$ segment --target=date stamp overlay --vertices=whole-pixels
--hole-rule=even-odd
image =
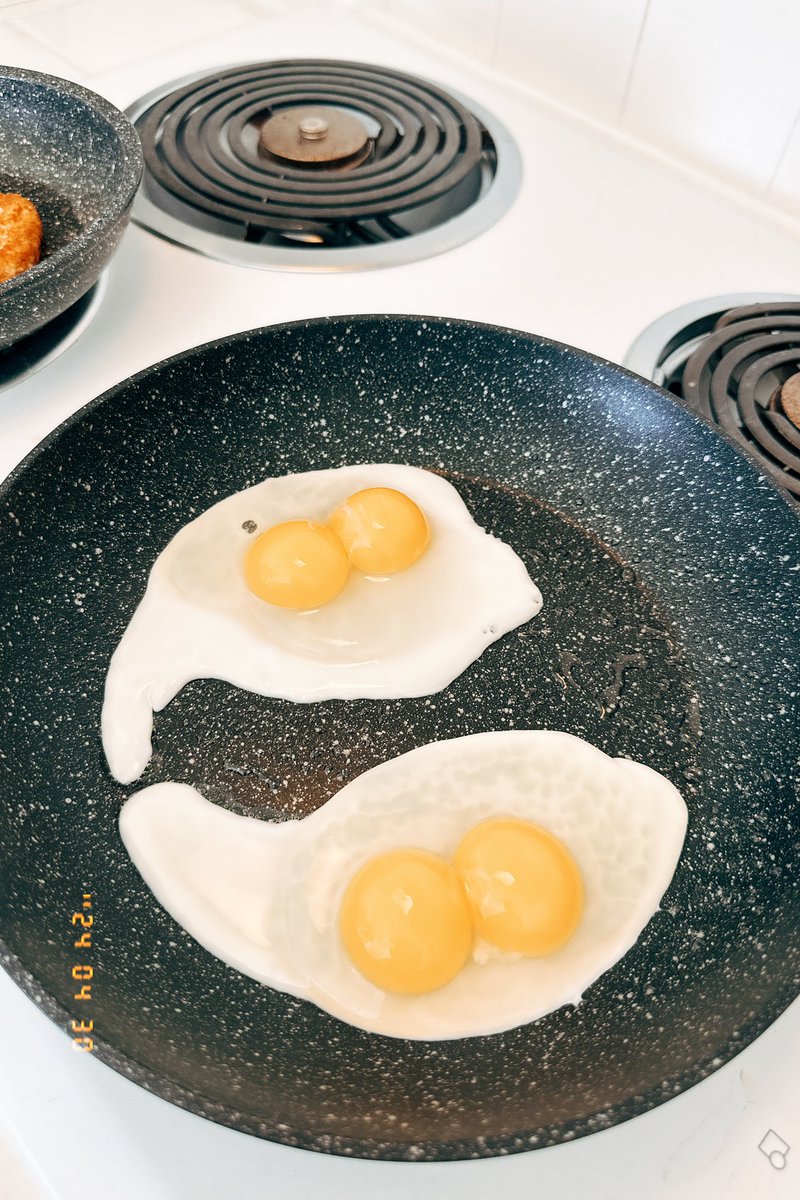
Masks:
[[[71,913],[72,950],[71,979],[74,990],[72,996],[76,1013],[70,1024],[73,1050],[90,1054],[94,1049],[94,1021],[92,1013],[93,991],[95,971],[93,962],[94,930],[93,893],[86,891],[82,893],[80,907]],[[773,1169],[781,1171],[786,1168],[790,1146],[775,1130],[769,1129],[758,1145],[758,1149],[765,1157]]]
[[[94,1021],[92,1015],[92,994],[94,974],[93,951],[94,918],[91,892],[83,892],[80,908],[71,914],[71,922],[74,950],[71,977],[74,989],[73,998],[78,1015],[71,1021],[72,1044],[75,1051],[91,1053],[94,1049]]]

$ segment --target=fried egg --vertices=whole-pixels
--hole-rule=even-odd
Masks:
[[[308,817],[276,824],[239,815],[211,803],[189,785],[163,782],[134,794],[121,809],[120,832],[131,859],[163,907],[209,952],[254,980],[313,1003],[354,1026],[392,1037],[439,1040],[490,1034],[528,1023],[568,1003],[576,1004],[593,982],[626,954],[654,914],[676,868],[686,831],[687,809],[679,792],[659,772],[627,759],[612,759],[577,736],[542,730],[490,732],[428,744],[364,772]],[[465,949],[462,916],[448,934],[460,961],[446,983],[432,977],[413,995],[368,979],[353,955],[348,896],[354,880],[383,857],[409,851],[463,871],[474,865],[475,837],[488,824],[529,822],[560,844],[577,869],[567,886],[567,924],[553,943],[511,951],[488,925],[472,925]],[[510,875],[494,863],[491,871],[503,881]],[[483,903],[484,915],[491,919],[498,906]]]
[[[113,655],[107,677],[101,725],[103,745],[112,774],[123,784],[138,779],[151,757],[153,717],[192,679],[218,678],[255,693],[303,703],[333,699],[417,697],[440,691],[477,659],[490,643],[538,613],[543,599],[514,550],[476,525],[456,490],[445,479],[421,469],[395,464],[344,467],[273,478],[222,500],[180,530],[155,560],[144,595]],[[359,490],[395,488],[414,501],[426,518],[431,540],[417,561],[398,573],[378,575],[344,569],[335,599],[311,610],[295,611],[264,601],[248,587],[244,566],[254,540],[283,522],[323,523]],[[353,539],[353,514],[342,509],[341,536]]]

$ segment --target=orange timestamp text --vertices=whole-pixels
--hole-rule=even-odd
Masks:
[[[72,913],[71,924],[76,937],[73,943],[74,948],[86,952],[81,955],[82,961],[71,965],[71,976],[74,986],[80,985],[79,989],[73,993],[73,1000],[83,1005],[92,1003],[92,992],[94,973],[94,968],[86,959],[91,957],[93,945],[93,935],[94,917],[92,910],[92,893],[85,892],[83,896],[80,910]],[[94,1040],[92,1036],[94,1029],[94,1022],[89,1010],[84,1009],[80,1019],[72,1019],[71,1026],[73,1047],[76,1051],[89,1052],[94,1051]]]

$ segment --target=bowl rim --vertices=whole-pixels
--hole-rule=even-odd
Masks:
[[[49,272],[82,255],[90,242],[94,241],[99,233],[115,224],[130,207],[141,182],[144,166],[141,142],[132,124],[121,110],[104,97],[82,85],[55,75],[21,67],[0,65],[0,84],[7,80],[39,85],[75,99],[103,118],[114,132],[122,149],[123,170],[116,189],[109,197],[109,210],[96,218],[74,238],[26,270],[0,284],[0,298],[9,298],[16,291]]]

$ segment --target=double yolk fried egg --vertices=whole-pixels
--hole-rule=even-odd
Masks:
[[[138,792],[123,806],[119,829],[130,856],[158,900],[200,944],[231,967],[368,1031],[401,1038],[442,1039],[491,1034],[532,1021],[579,997],[632,946],[657,908],[679,858],[688,818],[682,797],[667,780],[642,764],[611,758],[574,735],[542,730],[486,733],[423,746],[361,774],[309,817],[276,824],[241,816],[217,806],[186,784],[162,783]],[[542,598],[515,551],[477,526],[452,485],[425,470],[385,464],[334,469],[270,479],[219,502],[180,530],[156,559],[144,594],[111,661],[102,716],[103,745],[113,775],[124,784],[138,778],[150,759],[153,716],[191,679],[214,676],[256,693],[297,701],[418,696],[442,690],[496,639],[538,613]]]
[[[337,699],[415,697],[440,691],[477,659],[489,644],[538,613],[543,599],[520,558],[509,546],[478,527],[457,492],[447,481],[425,470],[396,464],[345,467],[273,478],[224,499],[179,530],[155,561],[144,594],[110,662],[101,723],[103,744],[111,772],[123,784],[138,779],[150,759],[153,718],[190,679],[219,678],[254,693],[303,702]],[[410,502],[390,515],[400,531],[390,547],[365,547],[361,535],[366,520],[357,499],[364,492],[399,493]],[[304,580],[292,576],[291,566],[302,560]],[[383,512],[369,514],[374,527],[383,524]]]
[[[664,777],[642,764],[610,757],[574,735],[551,731],[502,731],[427,744],[365,772],[304,819],[274,824],[223,810],[186,785],[164,782],[134,794],[121,810],[120,831],[130,856],[159,901],[199,943],[222,961],[266,985],[305,999],[356,1027],[397,1038],[448,1039],[496,1033],[534,1020],[579,997],[634,944],[658,906],[675,870],[685,835],[688,812],[680,794]]]

